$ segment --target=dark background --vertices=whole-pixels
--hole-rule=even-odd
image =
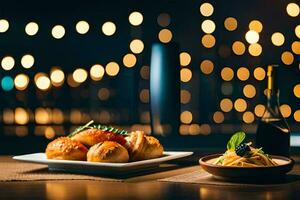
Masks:
[[[254,69],[259,66],[266,69],[267,65],[275,63],[280,65],[280,75],[281,103],[289,105],[292,112],[287,118],[294,134],[300,129],[293,115],[299,108],[299,99],[294,96],[293,89],[299,81],[299,55],[294,54],[294,62],[287,67],[281,60],[281,54],[285,51],[291,51],[291,44],[298,39],[293,30],[300,22],[299,16],[294,18],[286,14],[286,5],[291,2],[266,0],[242,1],[235,0],[221,1],[209,1],[214,7],[213,16],[205,17],[198,10],[203,1],[161,1],[58,1],[54,1],[1,1],[0,18],[8,20],[10,25],[8,31],[0,34],[0,59],[10,54],[15,60],[15,67],[9,71],[0,70],[0,78],[7,76],[15,77],[18,73],[25,73],[31,78],[27,90],[19,91],[15,88],[10,91],[0,90],[0,131],[0,154],[11,154],[43,151],[47,142],[56,136],[66,134],[75,127],[92,119],[99,123],[117,125],[127,129],[143,129],[150,133],[149,101],[147,97],[141,102],[140,93],[143,89],[149,90],[149,80],[147,74],[141,77],[141,68],[149,69],[151,46],[154,42],[159,42],[157,33],[164,28],[170,29],[173,35],[172,42],[179,43],[181,52],[188,52],[193,60],[186,68],[192,69],[192,78],[188,83],[181,82],[181,88],[189,91],[192,99],[181,107],[181,111],[190,111],[193,115],[191,123],[183,124],[182,129],[194,124],[206,130],[197,132],[197,136],[185,136],[189,134],[181,130],[173,134],[186,135],[175,139],[161,139],[172,148],[195,148],[222,147],[231,133],[242,129],[252,136],[256,129],[256,120],[249,124],[242,120],[243,112],[237,112],[234,108],[228,113],[222,112],[219,105],[222,98],[230,98],[233,102],[239,98],[245,99],[248,105],[247,110],[253,113],[256,104],[264,104],[265,98],[263,92],[266,86],[266,81],[257,81],[253,76]],[[97,64],[104,66],[111,61],[116,61],[120,66],[120,73],[114,77],[105,76],[99,81],[93,81],[90,77],[78,87],[70,87],[66,82],[60,87],[52,87],[46,91],[39,91],[34,82],[34,75],[39,72],[44,72],[49,75],[52,66],[59,66],[64,72],[66,76],[79,67],[89,70],[92,65]],[[257,57],[251,56],[247,50],[249,45],[245,39],[245,33],[249,30],[248,25],[254,19],[261,21],[263,26],[259,42],[263,48],[262,54]],[[123,55],[130,53],[129,42],[137,38],[144,42],[145,47],[142,53],[137,55],[137,64],[132,68],[126,68],[122,62]],[[50,113],[57,108],[63,113],[64,119],[62,123],[55,123],[51,120],[45,124],[38,124],[35,120],[35,112],[36,108],[46,108]],[[201,43],[201,38],[205,34],[201,29],[201,22],[206,19],[214,20],[217,29],[211,34],[217,39],[213,48],[205,48]],[[25,108],[29,116],[29,122],[23,125],[15,123],[8,124],[3,121],[3,116],[7,110],[14,112],[17,107]],[[225,65],[231,67],[236,74],[229,83],[233,89],[232,95],[225,95],[220,91],[224,81],[220,74]],[[116,33],[110,37],[104,35],[101,31],[101,25],[107,21],[113,21],[117,27]],[[144,20],[140,26],[132,26],[128,21],[128,15],[134,11],[138,11],[143,14]],[[214,70],[209,76],[202,73],[199,66],[205,58],[214,62]],[[22,68],[20,61],[22,56],[29,53],[35,57],[34,67],[27,69]],[[51,34],[51,29],[56,23],[64,26],[66,33],[62,39],[54,39]],[[82,35],[78,34],[74,27],[79,20],[86,20],[90,26],[89,33]],[[285,44],[280,47],[273,46],[270,37],[275,32],[282,32],[285,37]],[[37,35],[29,37],[24,31],[25,25],[31,21],[38,23],[39,29]],[[231,32],[224,29],[224,20],[228,17],[235,17],[239,23],[237,29]],[[233,42],[238,40],[245,44],[246,52],[240,56],[235,55],[231,48]],[[236,75],[237,69],[243,66],[250,70],[250,79],[241,82]],[[245,98],[242,87],[247,84],[253,84],[257,90],[254,98]],[[167,13],[172,21],[167,27],[161,27],[157,22],[157,17],[162,13]],[[101,88],[109,89],[109,99],[100,101],[97,94]],[[221,111],[224,117],[223,123],[216,123],[212,118],[216,111]],[[46,130],[56,134],[45,137]]]

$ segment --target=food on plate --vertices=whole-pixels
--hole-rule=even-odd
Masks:
[[[149,159],[157,158],[162,156],[164,151],[163,147],[157,139],[151,136],[147,136],[143,131],[135,131],[131,133],[130,134],[130,135],[125,138],[127,141],[126,145],[129,152],[130,156],[133,161]]]
[[[164,151],[163,147],[157,139],[151,136],[147,136],[143,131],[135,131],[130,133],[126,131],[109,126],[101,125],[95,125],[93,120],[88,123],[79,127],[66,137],[60,137],[49,143],[46,149],[46,155],[48,159],[82,160],[86,160],[92,162],[102,162],[119,163],[156,158],[161,157]]]
[[[92,146],[89,150],[87,154],[87,161],[92,162],[102,162],[117,163],[121,163],[128,162],[129,160],[129,156],[128,152],[125,147],[124,147],[118,143],[113,141],[106,141],[99,143]]]
[[[48,144],[46,150],[46,155],[48,159],[70,160],[86,160],[86,155],[88,151],[88,150],[84,145],[77,141],[71,140],[70,138],[66,137],[59,137]]]
[[[251,146],[252,142],[244,143],[243,142],[245,138],[245,133],[243,132],[236,132],[231,138],[228,142],[227,145],[227,151],[214,162],[213,164],[225,166],[251,167],[277,166],[277,164],[269,155],[264,153],[262,149],[263,148],[255,148]]]
[[[78,141],[85,145],[85,146],[90,147],[98,143],[106,141],[115,141],[123,145],[125,144],[126,140],[125,140],[123,135],[128,133],[126,131],[120,130],[115,128],[102,125],[92,125],[93,121],[91,121],[85,125],[78,128],[67,137],[69,137],[73,140]]]

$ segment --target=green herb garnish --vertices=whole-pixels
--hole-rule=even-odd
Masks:
[[[95,125],[97,124],[91,125],[95,122],[92,120],[91,121],[84,125],[77,128],[71,133],[67,136],[71,138],[72,137],[82,131],[86,129],[96,129],[104,131],[106,131],[122,135],[128,135],[128,132],[126,130],[122,130],[109,126],[99,124]]]
[[[90,125],[95,122],[92,120],[91,121],[84,125],[77,128],[71,133],[67,136],[71,138],[72,137],[83,130],[89,127],[89,125]]]
[[[245,133],[241,131],[242,132],[238,132],[234,134],[228,142],[227,145],[227,150],[235,150],[237,146],[238,146],[242,143],[245,138]]]

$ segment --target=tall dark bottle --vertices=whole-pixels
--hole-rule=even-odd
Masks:
[[[267,94],[267,103],[265,111],[262,117],[259,121],[257,130],[256,135],[256,147],[263,147],[264,152],[268,154],[275,155],[289,156],[290,152],[290,129],[285,119],[282,115],[280,111],[279,96],[280,92],[278,86],[278,65],[269,65],[267,72],[268,81]]]
[[[173,43],[165,44],[155,43],[152,47],[150,70],[150,96],[151,118],[152,132],[155,134],[172,136],[171,135],[177,134],[179,126],[180,104],[180,71],[179,64],[179,48],[177,44]]]

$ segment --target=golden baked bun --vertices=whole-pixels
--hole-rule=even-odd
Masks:
[[[86,154],[88,150],[84,145],[77,141],[71,140],[70,138],[66,137],[59,137],[48,144],[46,150],[46,155],[48,159],[68,160],[86,160]]]
[[[89,147],[90,147],[98,143],[106,141],[115,141],[123,145],[127,142],[126,141],[124,138],[124,136],[114,133],[101,130],[97,129],[88,129],[83,131],[82,131],[71,137],[72,140],[78,141],[83,144]]]
[[[127,149],[118,143],[113,141],[107,141],[100,143],[96,144],[90,148],[87,154],[87,161],[92,162],[99,162],[118,163],[124,163],[129,161],[129,155]]]
[[[125,138],[127,141],[126,146],[130,154],[131,160],[135,161],[139,160],[143,160],[157,158],[162,156],[164,151],[163,147],[157,139],[151,136],[149,136],[145,135],[143,131],[135,131]]]

